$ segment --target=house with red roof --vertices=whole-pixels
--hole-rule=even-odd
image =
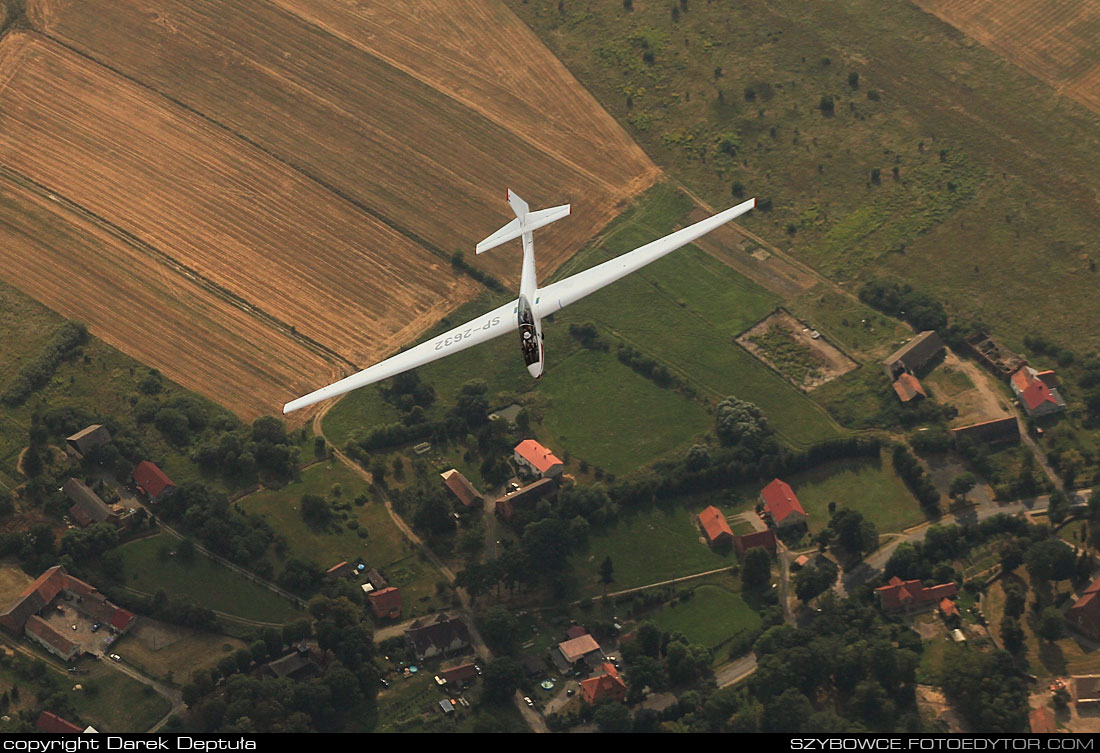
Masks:
[[[1078,631],[1095,640],[1100,640],[1100,577],[1089,585],[1067,611],[1066,620],[1069,625]]]
[[[477,668],[475,664],[470,663],[460,665],[440,670],[439,675],[448,685],[460,687],[473,682],[477,676]]]
[[[1030,417],[1047,415],[1065,410],[1066,404],[1055,386],[1057,381],[1053,371],[1040,372],[1025,364],[1011,375],[1010,384],[1026,414]]]
[[[400,618],[402,609],[402,597],[397,587],[388,587],[383,589],[371,591],[367,594],[370,605],[376,617],[387,619],[395,619]]]
[[[750,549],[757,547],[764,547],[773,557],[777,552],[777,541],[774,530],[769,528],[765,530],[741,535],[734,538],[734,546],[740,559],[743,558],[745,553]]]
[[[461,503],[467,509],[483,506],[484,498],[464,475],[456,469],[450,469],[440,474],[446,487]]]
[[[527,439],[517,445],[514,450],[514,458],[517,464],[526,469],[533,475],[542,478],[551,478],[559,476],[562,472],[564,466],[562,461],[549,450],[533,439]]]
[[[83,728],[68,721],[49,711],[43,711],[39,716],[36,722],[36,727],[45,733],[54,734],[76,734],[84,732]]]
[[[710,546],[721,545],[727,546],[733,541],[733,533],[723,513],[714,506],[708,506],[698,516],[698,520]]]
[[[763,489],[760,494],[760,499],[763,504],[766,514],[770,516],[775,526],[780,528],[804,523],[808,517],[802,506],[789,485],[781,480],[776,478]]]
[[[583,626],[577,625],[571,625],[566,631],[566,636],[567,640],[572,640],[588,634],[588,631]]]
[[[906,372],[900,375],[893,383],[893,387],[898,396],[903,403],[907,403],[917,399],[927,398],[927,394],[916,377],[910,373]]]
[[[147,496],[150,502],[156,502],[168,491],[175,488],[175,484],[156,465],[149,461],[143,460],[135,468],[132,475],[136,488]]]
[[[928,587],[923,586],[920,580],[903,581],[895,575],[886,585],[875,589],[875,594],[879,598],[880,606],[888,611],[898,611],[911,612],[934,606],[946,599],[954,598],[957,594],[957,587],[954,582]]]
[[[594,704],[602,698],[609,697],[621,703],[625,700],[627,688],[613,664],[605,662],[601,666],[602,673],[579,682],[581,698],[590,705]]]

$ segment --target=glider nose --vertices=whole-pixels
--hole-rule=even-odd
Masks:
[[[543,364],[541,360],[530,364],[527,366],[529,373],[533,378],[538,379],[540,378],[543,372]]]

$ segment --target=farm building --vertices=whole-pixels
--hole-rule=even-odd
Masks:
[[[561,474],[563,469],[563,462],[549,450],[533,439],[527,439],[517,445],[514,450],[514,458],[517,464],[524,468],[535,477],[544,478],[552,478]]]
[[[372,568],[367,571],[366,577],[370,585],[375,589],[383,589],[388,587],[388,582],[380,573],[377,569]]]
[[[906,372],[901,374],[893,383],[893,389],[903,403],[907,403],[917,399],[927,398],[927,394],[917,378],[910,373]]]
[[[100,424],[87,426],[88,427],[66,438],[66,452],[75,459],[80,460],[93,448],[111,443],[111,437],[106,427]]]
[[[1085,588],[1081,595],[1066,612],[1066,623],[1083,634],[1095,640],[1100,640],[1100,577]]]
[[[280,679],[288,679],[298,682],[304,682],[320,675],[322,669],[319,657],[315,655],[308,643],[299,643],[294,652],[263,665],[260,673],[265,677]]]
[[[392,619],[400,618],[402,610],[402,598],[399,590],[394,586],[368,592],[368,600],[375,616],[379,618]]]
[[[452,653],[462,650],[470,646],[470,637],[468,627],[461,619],[448,617],[445,613],[440,613],[434,619],[416,620],[405,630],[404,635],[407,643],[419,660]]]
[[[160,500],[164,494],[176,488],[175,484],[152,462],[143,459],[135,468],[132,474],[135,486],[149,501],[154,503]]]
[[[627,688],[613,664],[605,662],[601,666],[601,674],[591,677],[580,682],[580,694],[583,700],[590,705],[593,705],[603,698],[610,698],[621,703],[625,700]]]
[[[996,419],[953,429],[952,433],[956,446],[963,440],[981,443],[1018,442],[1020,438],[1019,422],[1016,416]]]
[[[1087,675],[1071,676],[1072,697],[1075,702],[1079,704],[1084,703],[1095,703],[1100,702],[1100,675]]]
[[[775,526],[780,528],[804,523],[807,519],[807,515],[790,486],[776,477],[760,492],[760,499],[763,504],[765,513],[770,516]]]
[[[733,533],[723,513],[714,506],[709,506],[698,515],[699,523],[710,545],[729,545],[733,538]]]
[[[734,546],[739,557],[743,558],[745,553],[750,549],[757,547],[764,547],[773,557],[777,551],[777,541],[774,530],[769,528],[765,530],[741,535],[734,538]]]
[[[574,667],[578,662],[585,661],[591,665],[603,661],[604,657],[603,651],[593,636],[584,633],[584,635],[559,643],[555,651],[551,651],[551,657],[560,670],[564,672]]]
[[[84,729],[49,711],[42,711],[36,722],[36,727],[44,733],[53,734],[75,734],[84,732]]]
[[[1026,359],[1011,351],[984,333],[976,333],[965,339],[966,343],[981,362],[995,374],[1006,380],[1015,372],[1027,363]]]
[[[473,682],[477,676],[477,668],[475,664],[471,663],[467,663],[460,665],[440,670],[439,675],[448,685],[462,687]]]
[[[953,582],[925,588],[919,580],[902,581],[897,575],[891,579],[887,585],[875,589],[875,594],[879,598],[880,606],[887,611],[898,611],[911,612],[938,605],[942,600],[957,596],[957,586]]]
[[[929,330],[920,333],[912,338],[905,344],[883,361],[884,370],[888,378],[893,381],[902,373],[916,371],[940,353],[946,347],[934,330]]]
[[[543,478],[499,498],[495,502],[495,513],[507,522],[510,522],[515,512],[521,509],[532,509],[536,503],[542,499],[554,496],[557,491],[557,486],[553,479]]]
[[[61,601],[87,617],[104,625],[111,634],[118,635],[125,633],[136,619],[132,612],[118,607],[109,601],[93,587],[69,575],[61,565],[48,569],[0,613],[0,625],[14,636],[24,634],[51,652],[65,659],[69,659],[80,653],[80,646],[67,635],[57,630],[48,618],[54,617]]]
[[[446,486],[461,503],[467,509],[483,506],[484,498],[464,475],[455,469],[451,469],[440,474]]]
[[[357,572],[355,566],[346,561],[337,564],[331,567],[326,571],[324,576],[326,580],[335,580],[344,577],[353,577]]]
[[[108,523],[120,529],[125,528],[129,522],[131,514],[119,505],[108,506],[94,491],[81,481],[71,477],[62,488],[66,496],[74,503],[68,511],[74,522],[83,527],[96,523]]]
[[[1048,415],[1065,410],[1066,404],[1057,389],[1050,384],[1057,384],[1053,371],[1039,372],[1029,366],[1025,365],[1012,374],[1009,381],[1012,389],[1019,400],[1021,406],[1029,417]]]

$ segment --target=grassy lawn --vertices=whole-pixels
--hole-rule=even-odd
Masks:
[[[700,404],[671,389],[663,389],[630,369],[610,353],[581,349],[555,366],[548,376],[542,392],[553,401],[543,425],[557,445],[568,447],[573,457],[580,458],[613,474],[625,474],[637,468],[639,458],[656,459],[688,444],[692,438],[710,429],[713,421]]]
[[[810,531],[816,533],[827,525],[829,519],[828,504],[835,501],[837,509],[845,507],[861,513],[875,524],[880,533],[900,531],[925,519],[920,506],[899,478],[894,474],[891,461],[884,451],[878,460],[870,459],[846,460],[826,463],[812,470],[782,479],[791,485],[809,517]]]
[[[1019,620],[1025,635],[1025,648],[1028,671],[1041,677],[1055,675],[1078,674],[1094,674],[1100,672],[1100,650],[1091,650],[1078,641],[1074,632],[1067,629],[1066,636],[1052,643],[1037,636],[1037,617],[1029,608]],[[1000,631],[1004,613],[1004,593],[1002,580],[998,579],[988,590],[983,601],[983,612],[988,620],[990,632],[1000,641]],[[1029,579],[1026,568],[1020,568],[1013,574],[1028,587]],[[1064,594],[1067,588],[1063,583],[1059,588],[1059,592]],[[1035,598],[1029,589],[1028,604]]]
[[[1069,522],[1060,527],[1057,532],[1058,536],[1068,543],[1073,546],[1081,546],[1087,529],[1085,521],[1078,519]]]
[[[823,5],[784,0],[762,4],[694,3],[674,17],[665,3],[579,2],[507,0],[507,5],[529,25],[660,166],[718,208],[754,194],[767,202],[738,222],[771,243],[839,279],[857,281],[886,274],[901,278],[941,299],[956,312],[996,323],[998,331],[1018,339],[1030,331],[1052,336],[1071,330],[1097,344],[1095,280],[1085,253],[1100,230],[1091,189],[1100,164],[1096,115],[1066,98],[1051,98],[1051,88],[912,4],[848,0]],[[1014,270],[1043,267],[1062,294],[1043,297],[1031,311],[1018,303],[1034,297],[1034,283]],[[982,263],[983,255],[994,251],[1003,264]]]
[[[101,732],[144,732],[169,711],[171,704],[167,699],[154,692],[150,687],[133,679],[105,663],[101,662],[84,662],[83,667],[90,669],[89,675],[79,675],[79,682],[85,686],[85,691],[69,693],[72,703],[81,719],[91,723]]]
[[[739,593],[720,586],[706,584],[693,589],[694,597],[685,603],[674,601],[649,617],[662,631],[683,633],[690,642],[713,649],[741,631],[754,629],[760,626],[761,618],[741,597]]]
[[[355,497],[369,492],[366,481],[338,461],[330,461],[313,466],[302,473],[300,479],[280,489],[255,493],[237,501],[247,512],[260,515],[269,521],[272,528],[287,538],[289,545],[288,556],[313,562],[324,570],[339,562],[362,558],[367,565],[381,570],[392,585],[402,589],[404,603],[403,616],[410,617],[444,604],[435,604],[435,583],[443,578],[433,567],[419,558],[414,549],[393,522],[382,503],[372,501],[360,506],[353,504]],[[338,504],[347,504],[347,509],[335,510],[336,519],[320,531],[306,524],[299,511],[301,497],[307,494],[318,495]],[[335,484],[341,485],[340,497],[334,497],[331,492]],[[351,520],[359,523],[357,528],[348,527]],[[367,531],[367,538],[360,537],[359,531]]]
[[[225,656],[239,649],[248,647],[244,641],[227,636],[200,632],[142,617],[117,645],[116,651],[125,657],[126,662],[136,667],[147,675],[171,682],[184,682],[194,670],[213,666]]]
[[[278,623],[292,620],[303,615],[293,605],[270,591],[247,580],[241,576],[197,553],[193,563],[185,564],[176,557],[160,558],[158,553],[163,545],[175,547],[178,540],[164,533],[123,545],[118,550],[123,559],[128,587],[151,595],[162,588],[171,598],[184,599],[213,610],[247,619]]]
[[[965,372],[956,370],[947,365],[942,365],[923,378],[923,383],[929,385],[932,389],[932,398],[942,400],[949,400],[965,392],[973,390],[975,386],[969,377]]]
[[[883,357],[896,348],[899,342],[913,335],[907,326],[868,307],[851,297],[841,294],[825,284],[820,284],[787,303],[787,307],[796,315],[824,333],[829,340],[850,355],[862,355],[869,360],[876,360]]]
[[[702,543],[694,521],[696,513],[676,505],[668,507],[655,507],[622,516],[615,525],[604,531],[593,531],[586,549],[573,555],[572,561],[583,595],[601,594],[604,590],[597,569],[605,556],[610,556],[614,567],[614,581],[605,588],[609,591],[617,591],[733,565],[737,562],[735,553],[716,553]]]

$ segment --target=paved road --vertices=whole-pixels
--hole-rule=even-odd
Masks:
[[[718,687],[724,687],[741,681],[756,671],[757,667],[757,657],[752,652],[747,655],[720,667],[715,671],[715,676]]]

